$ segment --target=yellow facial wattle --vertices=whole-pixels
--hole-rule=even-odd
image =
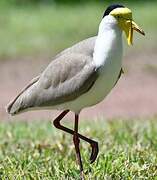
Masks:
[[[120,21],[119,24],[120,28],[124,31],[127,38],[128,45],[132,45],[133,41],[133,31],[132,24],[132,20],[128,20],[124,21]]]
[[[119,27],[124,31],[127,38],[128,45],[132,45],[133,43],[133,30],[134,30],[142,34],[143,35],[145,35],[144,31],[140,28],[139,27],[132,19],[132,13],[130,9],[126,8],[117,8],[112,11],[111,11],[110,15],[114,16],[117,19]]]

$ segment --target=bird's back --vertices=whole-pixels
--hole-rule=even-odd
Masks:
[[[76,98],[87,91],[96,79],[97,78],[97,74],[94,69],[95,68],[92,62],[92,58],[96,37],[93,37],[88,39],[84,40],[65,50],[58,54],[52,61],[42,74],[28,84],[26,88],[24,88],[14,100],[10,102],[7,108],[8,113],[13,115],[31,108],[35,109],[40,107],[44,107],[55,106],[64,102],[70,101]]]

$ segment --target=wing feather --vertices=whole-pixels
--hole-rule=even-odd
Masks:
[[[65,102],[70,101],[76,98],[82,94],[88,91],[91,86],[95,81],[98,75],[96,71],[95,72],[95,67],[92,60],[92,57],[80,54],[73,53],[75,54],[69,54],[68,56],[64,55],[60,56],[57,60],[57,61],[50,64],[43,74],[41,76],[38,83],[38,87],[40,91],[33,106],[52,106],[60,104]]]
[[[13,101],[11,101],[7,107],[7,112],[13,115],[27,109],[32,108],[48,106],[53,106],[65,102],[70,101],[76,98],[87,91],[92,86],[95,81],[97,77],[97,73],[93,64],[92,58],[96,37],[92,37],[78,43],[67,49],[66,49],[57,55],[41,75],[31,81],[18,95]]]

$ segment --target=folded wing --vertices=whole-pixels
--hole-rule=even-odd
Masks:
[[[81,95],[89,90],[92,86],[97,78],[98,75],[95,69],[93,62],[92,56],[92,52],[94,48],[95,38],[90,38],[73,46],[73,47],[66,50],[59,54],[49,65],[42,74],[33,81],[8,105],[7,110],[11,115],[16,114],[25,110],[32,108],[49,107],[58,105],[75,99]],[[80,43],[84,44],[83,48],[86,48],[86,51],[82,51]]]

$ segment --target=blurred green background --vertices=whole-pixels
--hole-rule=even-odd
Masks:
[[[107,1],[101,0],[98,1],[94,0],[85,0],[87,1],[81,0],[76,0],[78,1],[74,0],[76,1],[72,0],[10,0],[4,1],[6,0],[2,0],[0,1],[4,4],[20,5],[29,4],[33,5],[31,4],[37,4],[35,5],[40,4],[76,4],[83,3],[98,2],[98,3],[103,2],[103,3],[105,2],[109,2],[111,3],[116,1],[112,1],[106,0]],[[131,1],[127,0],[128,1],[124,0],[119,1],[122,2],[137,2],[135,3],[139,2],[143,2],[142,0],[129,0]],[[147,0],[145,2],[148,1],[149,2],[151,1]]]
[[[97,34],[97,30],[103,13],[107,6],[113,2],[111,1],[107,1],[99,0],[101,1],[88,0],[84,1],[60,0],[7,0],[1,0],[0,3],[0,59],[2,60],[7,59],[11,57],[26,56],[33,56],[46,54],[49,56],[53,55],[63,49],[81,40]],[[123,1],[117,2],[123,4],[132,9],[135,21],[146,31],[146,39],[138,35],[136,39],[136,49],[148,48],[144,44],[149,42],[149,48],[153,49],[152,48],[156,47],[157,35],[156,37],[157,21],[157,12],[156,14],[157,1],[137,1]],[[141,40],[138,42],[139,38]]]

